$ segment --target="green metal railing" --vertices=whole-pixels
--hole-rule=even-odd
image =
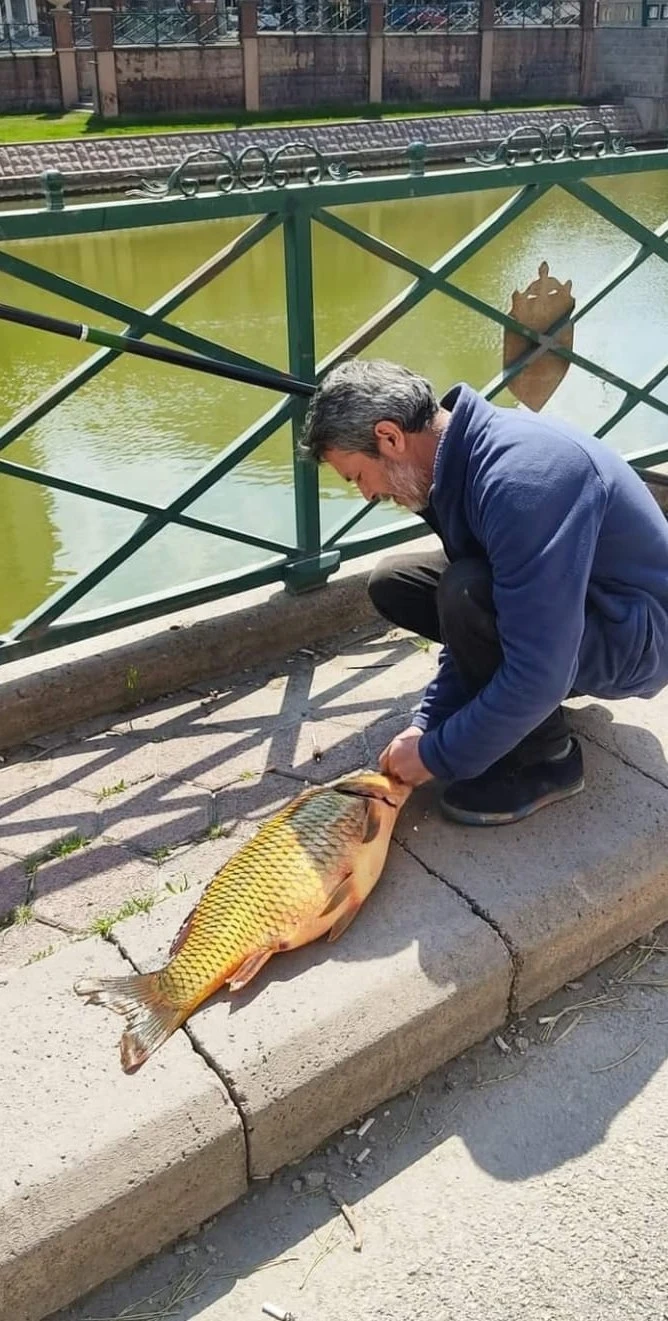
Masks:
[[[483,392],[491,400],[526,366],[549,350],[620,390],[624,399],[596,432],[603,437],[640,403],[668,416],[668,404],[655,393],[668,374],[668,356],[663,356],[639,382],[627,379],[554,339],[565,323],[579,321],[652,256],[668,259],[668,220],[652,231],[593,187],[587,180],[668,169],[668,150],[633,151],[594,124],[587,130],[523,131],[495,149],[457,168],[424,170],[424,148],[414,147],[402,172],[376,177],[347,177],[344,167],[329,166],[306,145],[296,152],[258,153],[250,164],[213,152],[218,187],[205,189],[190,167],[176,170],[166,185],[146,184],[143,198],[63,207],[56,190],[51,197],[52,208],[3,212],[0,272],[126,325],[122,333],[59,326],[102,346],[90,358],[0,428],[0,452],[128,350],[171,359],[171,365],[259,382],[287,393],[163,506],[0,458],[0,477],[35,483],[135,513],[141,521],[100,562],[55,593],[0,641],[0,663],[258,586],[282,581],[291,592],[320,587],[344,560],[421,535],[429,529],[414,517],[373,531],[359,527],[372,505],[357,509],[324,538],[321,531],[317,468],[294,453],[295,544],[195,518],[188,509],[288,421],[296,443],[313,386],[334,363],[361,352],[435,290],[529,341],[533,347],[489,382]],[[455,272],[554,188],[563,190],[635,242],[637,250],[581,300],[575,313],[541,334],[452,282]],[[140,309],[33,264],[6,246],[16,239],[90,234],[105,230],[176,224],[224,217],[247,217],[251,222],[245,231],[147,309]],[[286,374],[181,327],[166,319],[278,227],[283,232],[289,360]],[[250,567],[66,619],[62,617],[169,524],[253,546],[265,557]],[[406,287],[318,364],[315,357],[312,226],[323,226],[408,275]],[[428,267],[332,212],[339,206],[512,188],[516,190],[487,219]],[[668,459],[668,428],[665,448],[625,456],[639,470]],[[147,335],[167,346],[143,345]]]

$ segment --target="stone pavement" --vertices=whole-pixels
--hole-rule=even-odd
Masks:
[[[557,121],[574,127],[594,118],[632,143],[642,137],[640,120],[634,108],[617,105],[602,105],[570,109],[499,111],[452,115],[291,125],[283,128],[256,126],[243,129],[111,136],[0,145],[0,193],[12,191],[11,185],[37,185],[43,172],[52,169],[64,174],[69,187],[111,187],[115,181],[137,176],[163,177],[191,152],[217,149],[235,155],[253,145],[271,151],[296,141],[310,143],[329,160],[353,155],[388,158],[418,141],[445,158],[457,159],[484,146],[501,140],[518,127],[531,124],[547,129]],[[249,161],[249,173],[257,172],[257,162]]]
[[[479,832],[443,823],[431,787],[413,795],[399,821],[384,877],[349,931],[336,945],[319,944],[275,960],[241,998],[215,997],[132,1078],[121,1073],[117,1053],[120,1019],[103,1009],[84,1005],[70,990],[75,978],[159,966],[176,931],[211,876],[251,832],[308,781],[321,783],[374,762],[381,748],[405,723],[436,662],[435,647],[374,625],[356,629],[336,644],[305,648],[272,668],[202,685],[63,733],[43,736],[6,757],[0,775],[0,978],[3,1124],[0,1140],[0,1317],[34,1321],[163,1246],[239,1197],[250,1178],[265,1178],[377,1103],[395,1095],[537,1000],[668,918],[668,697],[608,705],[583,699],[571,705],[573,721],[584,737],[587,788],[583,794],[518,826]]]

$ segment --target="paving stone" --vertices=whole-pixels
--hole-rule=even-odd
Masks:
[[[411,714],[403,712],[388,718],[376,721],[365,728],[364,733],[366,742],[369,749],[370,765],[376,766],[380,754],[394,738],[402,732],[411,724]]]
[[[16,907],[25,903],[27,899],[29,881],[24,863],[6,854],[0,854],[0,920]]]
[[[74,944],[10,977],[2,989],[3,1013],[0,1022],[0,1054],[12,1062],[2,1081],[3,1121],[0,1136],[0,1289],[3,1319],[36,1321],[157,1250],[240,1196],[246,1189],[245,1149],[240,1120],[218,1077],[194,1051],[181,1030],[132,1077],[121,1072],[118,1055],[119,1018],[111,1012],[86,1004],[72,992],[73,982],[82,977],[127,975],[129,966],[116,949],[97,939]]]
[[[276,813],[301,791],[305,784],[297,774],[294,779],[278,775],[268,774],[262,777],[235,783],[215,794],[214,813],[216,822],[227,831],[234,832],[233,837],[252,835],[262,822]]]
[[[437,648],[433,646],[429,652],[416,647],[405,636],[394,640],[377,639],[364,646],[351,649],[316,667],[312,681],[309,704],[309,714],[312,719],[333,717],[356,728],[365,728],[373,721],[399,711],[408,713],[419,701],[423,691],[435,674],[437,661]]]
[[[17,760],[0,768],[0,800],[15,798],[35,790],[41,790],[51,782],[53,775],[53,765],[50,759],[43,755],[33,755],[23,760]]]
[[[34,911],[38,915],[80,930],[87,930],[95,917],[115,913],[128,900],[134,897],[159,893],[160,879],[155,865],[134,856],[122,847],[103,841],[99,841],[64,858],[55,859],[38,867],[33,881]]]
[[[93,838],[99,831],[99,815],[90,797],[71,787],[65,790],[53,789],[48,784],[43,791],[36,790],[14,799],[6,799],[0,802],[0,837],[7,852],[26,858],[37,855],[55,847],[62,841],[76,834],[88,839]]]
[[[505,935],[517,956],[517,1007],[529,1006],[667,919],[668,911],[668,795],[665,789],[593,744],[584,742],[586,790],[572,800],[547,808],[516,826],[489,828],[463,827],[446,822],[437,810],[431,785],[411,797],[398,822],[397,835],[423,864],[458,888]]]
[[[363,735],[345,723],[332,720],[320,720],[315,722],[306,721],[290,730],[279,731],[274,742],[271,763],[277,772],[294,772],[299,778],[312,783],[324,783],[368,765],[368,753]]]
[[[148,735],[154,742],[169,737],[181,729],[188,727],[191,721],[197,719],[202,713],[201,699],[194,696],[191,692],[184,691],[172,694],[157,701],[139,705],[127,712],[117,721],[112,724],[108,723],[110,731],[120,733],[129,733],[134,736]]]
[[[211,725],[198,724],[192,731],[170,739],[158,747],[158,774],[163,777],[198,785],[213,791],[248,776],[262,774],[270,762],[276,742],[276,735],[269,729],[228,730],[223,726],[212,723]]]
[[[189,1019],[189,1031],[200,1048],[219,1064],[241,1104],[249,1138],[251,1175],[265,1175],[311,1150],[339,1127],[411,1084],[504,1021],[512,966],[503,942],[466,904],[395,845],[382,879],[350,928],[335,945],[320,941],[303,950],[275,957],[248,990],[238,995],[220,994]],[[174,929],[174,917],[185,918],[191,902],[186,894],[142,919],[130,919],[119,932],[123,947],[139,968],[157,967],[163,961]]]
[[[53,752],[50,759],[53,787],[63,789],[73,786],[96,797],[102,795],[109,796],[109,792],[122,783],[128,786],[150,779],[156,774],[157,760],[157,747],[152,741],[136,741],[126,735],[105,731],[83,741],[62,746]]]
[[[0,987],[8,974],[48,957],[64,945],[71,941],[71,936],[34,919],[24,924],[15,924],[0,930]]]
[[[150,854],[159,849],[174,847],[202,836],[212,823],[212,799],[210,794],[189,784],[181,784],[168,780],[159,779],[131,788],[100,805],[102,835],[124,843],[141,852]]]
[[[568,703],[569,719],[573,728],[668,787],[668,691],[664,690],[650,701],[634,698],[616,702],[607,702],[597,698],[581,698]]]

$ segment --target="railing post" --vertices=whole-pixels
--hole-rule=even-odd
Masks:
[[[244,102],[246,111],[256,111],[260,109],[259,55],[257,29],[257,14],[258,0],[239,0],[238,6],[239,18],[239,33],[242,51],[244,86]]]
[[[479,83],[479,102],[488,104],[492,98],[492,86],[495,0],[479,0],[480,52]]]
[[[93,61],[94,79],[93,93],[94,107],[97,114],[105,118],[117,117],[119,113],[115,61],[113,23],[114,10],[110,7],[90,8],[89,13],[91,24],[91,39],[94,55]]]
[[[384,44],[385,0],[368,0],[368,11],[369,17],[368,32],[369,84],[368,98],[370,103],[381,103],[383,99]]]
[[[62,109],[69,109],[77,105],[79,100],[78,81],[74,43],[73,16],[68,8],[58,8],[51,12],[53,47],[57,57],[61,92]]]
[[[580,22],[581,26],[581,51],[579,85],[579,98],[584,101],[592,97],[593,75],[594,31],[596,23],[596,0],[581,0]]]
[[[305,209],[299,207],[286,215],[284,222],[284,247],[289,365],[290,372],[304,380],[313,381],[315,374],[315,345],[311,229],[311,216]],[[296,538],[299,557],[285,568],[286,589],[296,592],[312,589],[324,585],[328,575],[339,567],[340,557],[338,552],[321,552],[318,469],[315,464],[297,457],[297,447],[308,405],[306,400],[294,398],[292,415],[293,463],[295,498]]]

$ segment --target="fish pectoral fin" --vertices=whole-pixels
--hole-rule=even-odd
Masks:
[[[239,991],[249,984],[275,952],[274,948],[262,949],[255,952],[244,961],[232,976],[229,982],[229,988],[231,992]]]
[[[369,798],[365,802],[366,810],[364,831],[362,841],[363,845],[372,842],[377,836],[380,830],[383,820],[382,808],[377,800]]]
[[[343,879],[337,886],[328,900],[320,915],[325,918],[328,914],[333,913],[344,904],[349,904],[353,902],[359,906],[355,887],[355,883],[352,871],[347,873]]]
[[[331,928],[328,935],[328,942],[332,942],[338,939],[342,935],[352,922],[356,916],[361,906],[359,902],[356,901],[354,906],[351,906],[344,911],[334,923]]]
[[[330,914],[335,918],[328,932],[328,942],[335,940],[343,933],[353,920],[362,905],[358,896],[353,872],[347,874],[332,895],[322,914],[323,919]]]

